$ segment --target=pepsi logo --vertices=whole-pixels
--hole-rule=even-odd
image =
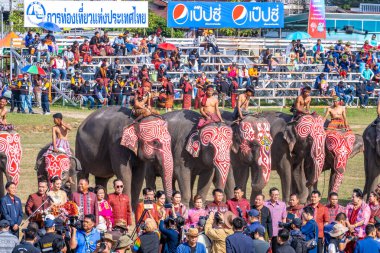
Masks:
[[[183,4],[178,4],[174,7],[173,12],[173,18],[176,23],[180,25],[185,23],[187,21],[189,14],[188,8]]]
[[[247,21],[248,17],[248,12],[244,5],[238,5],[236,6],[235,6],[232,12],[232,18],[235,24],[240,25],[242,25]]]

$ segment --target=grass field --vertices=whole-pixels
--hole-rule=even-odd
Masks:
[[[51,128],[53,124],[52,116],[20,114],[8,114],[8,121],[17,127],[17,131],[21,134],[21,138],[23,153],[21,164],[21,175],[20,184],[18,188],[18,194],[23,202],[25,203],[29,194],[37,191],[37,182],[36,173],[34,169],[37,154],[42,147],[51,141]],[[349,161],[347,169],[344,178],[343,183],[340,189],[340,198],[345,201],[349,200],[353,187],[363,188],[365,179],[363,160],[363,154],[359,154]],[[347,112],[349,123],[355,133],[362,134],[363,130],[376,118],[376,109],[356,109],[348,108]],[[80,123],[93,111],[69,108],[53,107],[51,112],[62,112],[64,116],[64,120],[73,126],[73,130],[70,134],[70,143],[72,148],[74,148],[75,142],[75,136]],[[329,172],[324,172],[319,179],[319,188],[326,198],[328,188]],[[273,172],[270,180],[264,191],[265,195],[272,186],[281,187],[279,177],[276,172]],[[318,113],[323,114],[323,109],[316,109]],[[160,180],[156,181],[160,189],[161,184]],[[288,112],[288,109],[284,109],[284,112]],[[250,190],[246,193],[250,194]]]

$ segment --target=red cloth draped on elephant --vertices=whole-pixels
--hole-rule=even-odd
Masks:
[[[13,182],[17,185],[19,183],[20,171],[20,164],[22,153],[21,147],[20,138],[19,134],[14,132],[0,132],[0,152],[4,153],[6,157],[6,168],[5,168],[7,180]]]

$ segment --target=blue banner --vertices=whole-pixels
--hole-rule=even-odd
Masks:
[[[284,28],[284,7],[282,3],[231,2],[177,2],[169,1],[168,6],[168,11],[167,15],[168,21],[168,27],[185,28]]]

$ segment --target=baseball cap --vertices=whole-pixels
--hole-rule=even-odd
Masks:
[[[253,217],[259,217],[260,213],[259,211],[255,209],[252,209],[247,212],[248,216]]]
[[[261,236],[264,236],[265,234],[265,228],[264,227],[260,225],[261,226],[256,227],[256,229],[254,229],[253,233],[257,233]]]
[[[10,224],[8,220],[3,219],[3,220],[0,221],[0,228],[5,228],[10,226]]]
[[[55,224],[54,220],[50,219],[46,219],[44,222],[45,229],[46,228],[50,228],[54,226],[55,226]]]

